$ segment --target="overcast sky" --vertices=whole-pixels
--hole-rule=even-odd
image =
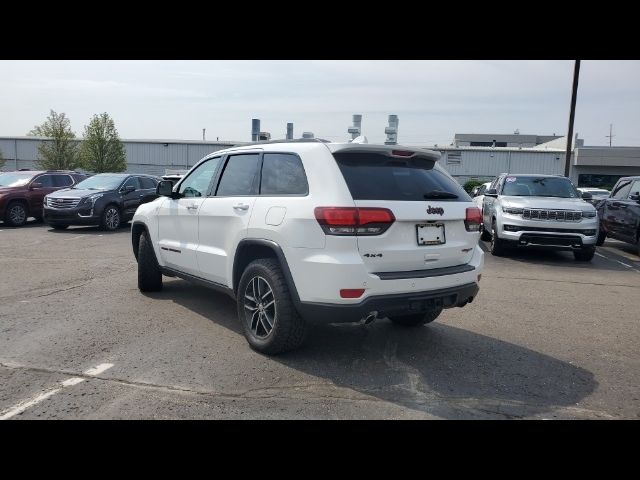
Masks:
[[[250,141],[251,118],[261,118],[261,130],[271,132],[272,138],[285,138],[286,122],[293,122],[295,136],[300,137],[303,131],[313,131],[316,136],[336,141],[349,139],[347,131],[354,113],[363,114],[363,132],[371,142],[383,142],[388,114],[399,115],[399,143],[419,145],[450,144],[455,133],[512,133],[516,128],[523,134],[566,134],[574,61],[0,61],[0,136],[24,135],[35,125],[44,121],[50,109],[67,114],[77,135],[81,135],[84,126],[94,113],[107,112],[114,119],[121,138],[176,139],[200,140],[205,127],[207,140]],[[608,144],[609,123],[614,125],[613,145],[640,145],[640,61],[582,61],[575,128],[587,146]]]

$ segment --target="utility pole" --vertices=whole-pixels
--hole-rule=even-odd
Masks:
[[[611,148],[612,144],[612,137],[614,137],[614,135],[612,133],[612,124],[610,124],[610,134],[608,136],[604,136],[609,138],[609,145]]]
[[[572,93],[571,102],[567,141],[565,167],[564,175],[569,178],[570,162],[572,147],[574,119],[579,75],[580,65],[580,60],[575,61]]]

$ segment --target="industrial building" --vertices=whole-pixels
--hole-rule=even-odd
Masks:
[[[503,172],[522,173],[564,174],[566,141],[562,136],[523,135],[517,133],[508,135],[494,134],[456,134],[451,145],[429,147],[442,153],[440,164],[462,184],[471,179],[488,181]],[[168,170],[187,170],[207,154],[236,145],[244,145],[252,142],[167,140],[128,140],[122,140],[125,148],[129,172],[164,175]],[[617,147],[583,146],[583,140],[576,138],[570,164],[570,177],[576,186],[599,186],[610,188],[620,176],[640,175],[640,147]],[[24,168],[37,169],[38,144],[46,139],[36,137],[0,137],[0,150],[5,160],[4,171]],[[385,130],[388,143],[402,142],[398,134],[398,116],[389,115],[389,126]],[[348,130],[352,140],[361,134],[362,115],[354,115],[353,125]],[[269,132],[260,132],[260,123],[255,118],[252,122],[252,138],[258,140],[270,138]],[[293,124],[287,124],[287,137],[293,138]],[[314,138],[313,132],[304,132],[303,137]],[[484,142],[491,145],[477,145]]]

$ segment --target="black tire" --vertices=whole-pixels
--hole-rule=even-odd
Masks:
[[[19,227],[25,225],[29,216],[26,205],[20,201],[14,201],[9,203],[7,207],[5,212],[5,216],[4,220],[7,225],[14,227]]]
[[[491,236],[490,251],[493,256],[503,256],[505,253],[506,247],[505,249],[504,241],[500,239],[497,234],[497,228],[495,219],[493,219],[492,222]]]
[[[116,231],[120,226],[122,219],[122,215],[118,207],[114,204],[110,204],[105,207],[101,217],[101,223],[100,225],[103,230],[110,231]]]
[[[432,310],[425,313],[408,315],[396,316],[388,317],[392,322],[398,325],[405,327],[414,327],[424,325],[433,322],[441,313],[443,309],[441,308],[437,308]]]
[[[601,246],[604,244],[606,237],[606,232],[601,228],[600,228],[597,239],[596,244],[597,246]]]
[[[242,274],[237,291],[237,307],[238,317],[242,325],[245,337],[251,347],[255,350],[265,354],[274,355],[299,348],[304,342],[307,331],[307,325],[295,309],[287,283],[278,262],[273,259],[258,259],[249,264]],[[254,289],[257,285],[257,291],[254,295]],[[260,297],[257,302],[252,299]]]
[[[638,232],[638,234],[636,244],[636,253],[639,257],[640,255],[640,232]]]
[[[595,254],[595,247],[586,247],[579,250],[574,250],[574,257],[576,261],[591,261],[593,258]]]
[[[481,240],[486,241],[490,241],[491,239],[491,234],[485,230],[484,225],[482,222],[481,227]]]
[[[138,287],[141,292],[152,292],[162,290],[162,274],[151,243],[145,231],[140,236],[138,248]]]
[[[53,224],[51,225],[50,225],[53,229],[58,230],[63,230],[68,228],[69,226],[70,225],[60,224]]]

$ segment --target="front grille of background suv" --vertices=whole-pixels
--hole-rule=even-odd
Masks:
[[[48,198],[47,206],[58,209],[67,209],[76,207],[79,203],[81,199],[77,198]]]
[[[576,222],[580,221],[582,217],[582,211],[562,210],[536,209],[523,208],[522,219],[549,221],[567,221]]]

